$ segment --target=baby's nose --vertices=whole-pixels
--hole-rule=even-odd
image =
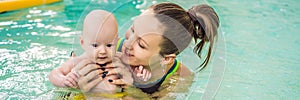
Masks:
[[[100,46],[97,48],[98,52],[98,53],[103,54],[107,53],[106,52],[106,50],[105,46]]]

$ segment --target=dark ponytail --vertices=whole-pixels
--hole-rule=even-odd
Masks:
[[[209,62],[212,51],[213,46],[215,41],[215,38],[217,38],[219,24],[219,20],[218,16],[212,7],[202,4],[204,5],[201,5],[195,6],[188,10],[188,14],[192,20],[193,26],[194,24],[194,29],[192,33],[192,35],[194,38],[196,45],[194,49],[194,51],[201,59],[201,52],[205,44],[205,43],[209,42],[208,52],[206,57],[204,61],[200,66],[199,70],[202,70],[208,63]],[[198,43],[198,39],[200,40]]]
[[[160,45],[161,48],[160,53],[162,56],[168,54],[178,54],[184,50],[189,44],[192,38],[194,38],[196,45],[194,49],[194,51],[201,59],[201,52],[205,44],[208,42],[210,43],[209,46],[207,55],[203,62],[198,69],[198,70],[202,70],[208,63],[209,62],[212,51],[213,45],[214,45],[214,41],[218,33],[217,32],[219,24],[219,20],[218,16],[214,10],[210,6],[206,5],[201,5],[195,6],[190,9],[186,12],[183,8],[176,4],[172,3],[158,3],[160,4],[153,5],[149,8],[152,8],[155,14],[158,14],[157,17],[160,22],[164,25],[163,37],[163,41]],[[176,24],[170,22],[170,18],[176,20],[180,25]],[[169,17],[169,18],[159,17],[159,15],[165,15]],[[177,27],[182,26],[183,28],[184,29],[180,28]]]

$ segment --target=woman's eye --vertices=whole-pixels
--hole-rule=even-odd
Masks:
[[[129,28],[131,29],[132,33],[134,33],[134,31],[133,27]]]
[[[108,44],[105,46],[109,47],[113,46],[113,44]]]
[[[98,47],[98,44],[92,44],[93,47]]]
[[[137,41],[139,46],[143,49],[147,49],[146,48],[141,42],[139,38],[138,41]]]

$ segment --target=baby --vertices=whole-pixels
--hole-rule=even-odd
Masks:
[[[114,15],[106,11],[100,10],[93,10],[85,17],[83,29],[83,33],[80,39],[80,43],[85,52],[81,55],[73,58],[64,63],[59,67],[52,70],[49,76],[49,79],[52,84],[58,87],[68,87],[77,88],[78,86],[77,81],[79,77],[77,73],[71,70],[81,61],[87,59],[91,60],[95,64],[99,65],[104,72],[100,75],[101,73],[98,74],[103,78],[101,82],[96,85],[95,87],[90,90],[90,92],[103,93],[116,93],[117,86],[109,83],[109,79],[123,77],[129,84],[133,84],[132,71],[121,62],[116,53],[116,49],[115,45],[118,38],[118,25]],[[111,64],[117,66],[112,70],[118,70],[122,76],[114,75],[110,75],[106,76],[107,72],[104,71],[106,65]],[[144,76],[152,76],[148,75],[139,72],[143,71],[136,71],[141,69],[135,69],[134,74],[137,74],[137,76],[143,77],[145,81],[150,78]]]

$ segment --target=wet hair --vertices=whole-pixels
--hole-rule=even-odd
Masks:
[[[213,8],[205,4],[198,5],[193,7],[187,11],[178,5],[173,3],[161,3],[150,6],[153,10],[155,14],[160,15],[164,15],[175,20],[182,25],[179,25],[185,28],[183,29],[178,28],[178,24],[177,26],[173,24],[168,23],[169,20],[163,17],[157,17],[158,19],[163,25],[165,27],[163,31],[163,38],[161,43],[160,44],[161,49],[160,51],[160,55],[174,54],[178,55],[181,52],[188,46],[192,39],[193,37],[196,44],[193,51],[197,54],[200,59],[201,57],[201,52],[205,44],[209,42],[208,52],[205,59],[204,60],[197,69],[199,71],[205,68],[209,61],[213,49],[214,42],[217,36],[218,32],[219,22],[219,18]],[[174,40],[178,41],[180,43],[174,43]]]

